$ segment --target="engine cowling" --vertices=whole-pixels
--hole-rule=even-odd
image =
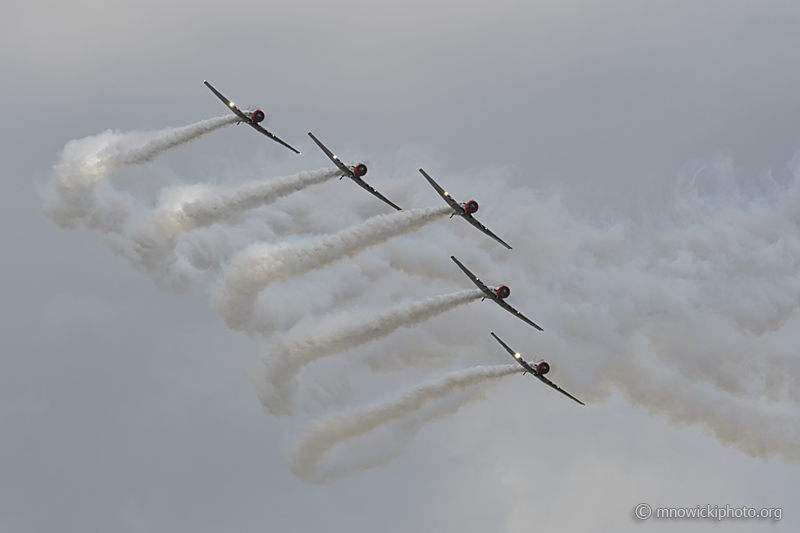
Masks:
[[[545,361],[541,361],[543,362],[538,363],[536,367],[536,370],[538,374],[542,375],[547,374],[550,370],[550,365]]]
[[[251,113],[251,120],[253,120],[253,122],[259,123],[261,122],[265,119],[265,115],[263,111],[259,109],[257,109]]]
[[[468,213],[473,214],[477,212],[479,208],[479,206],[478,202],[474,200],[471,200],[465,204],[465,209]]]
[[[504,299],[510,296],[510,288],[504,285],[499,287],[496,291],[497,296],[502,299]]]
[[[366,165],[362,163],[358,163],[360,164],[355,165],[353,169],[353,171],[357,176],[362,177],[367,174],[368,169]]]

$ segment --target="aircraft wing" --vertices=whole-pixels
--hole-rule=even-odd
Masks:
[[[486,295],[492,298],[493,294],[487,286],[459,261],[457,259],[455,256],[451,255],[451,258],[461,269]]]
[[[301,152],[297,150],[261,126],[257,123],[252,121],[253,120],[248,120],[248,124],[261,133],[267,136],[271,139],[298,154],[301,154]]]
[[[516,359],[519,359],[519,354],[513,350],[506,344],[496,335],[495,336],[494,332],[490,332],[491,335],[507,350],[510,355]]]
[[[212,86],[212,85],[204,79],[204,84],[222,101],[238,116],[245,122],[251,123],[251,119],[234,104],[233,102],[229,100]]]
[[[354,175],[350,168],[343,164],[339,158],[334,154],[310,132],[307,133],[312,139],[319,147],[346,176],[351,177]]]
[[[402,210],[402,208],[398,206],[389,200],[374,188],[365,182],[360,178],[356,176],[349,176],[353,181],[366,190],[372,194],[397,210]]]
[[[521,355],[513,350],[506,344],[496,335],[492,332],[490,332],[493,337],[505,348],[508,352],[526,371],[531,373],[535,375],[536,371],[523,359],[522,360]]]
[[[522,320],[535,328],[540,331],[543,331],[543,329],[535,323],[526,317],[520,312],[516,309],[498,297],[493,293],[491,293],[492,299],[502,307]]]
[[[547,385],[567,396],[581,405],[585,405],[585,404],[573,396],[545,377],[537,373],[534,373],[535,377],[536,377],[541,381]]]
[[[513,249],[505,242],[492,232],[485,226],[473,217],[468,213],[465,213],[467,214],[462,215],[468,222],[477,228],[481,231],[495,240],[504,246],[508,249]]]
[[[455,200],[440,186],[421,168],[419,170],[422,174],[427,180],[449,205],[455,210],[457,214],[462,214],[463,210],[456,200]]]

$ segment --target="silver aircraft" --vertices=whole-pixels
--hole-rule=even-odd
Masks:
[[[487,286],[458,260],[454,255],[450,257],[472,281],[483,291],[484,295],[483,299],[489,298],[508,311],[530,325],[543,332],[543,329],[532,321],[523,315],[517,310],[504,301],[510,294],[510,287],[503,285],[496,288]]]
[[[367,167],[364,163],[360,163],[353,165],[346,165],[310,132],[307,133],[320,148],[340,170],[343,174],[340,179],[346,176],[363,188],[381,200],[397,210],[402,210],[401,208],[389,200],[375,189],[361,179],[368,171]]]
[[[419,170],[422,174],[434,188],[450,206],[455,212],[449,216],[458,215],[487,235],[495,240],[507,248],[512,250],[512,247],[505,242],[472,216],[479,208],[478,202],[474,200],[459,203],[454,199],[440,186],[421,168]]]
[[[522,374],[530,373],[542,382],[565,395],[580,404],[585,406],[585,404],[545,377],[543,376],[550,371],[550,366],[546,361],[542,360],[531,364],[524,360],[519,353],[514,351],[491,331],[491,334],[515,359],[526,371]]]
[[[298,154],[302,153],[297,150],[264,128],[259,123],[265,119],[265,114],[260,108],[253,111],[241,111],[233,102],[229,100],[218,91],[208,82],[204,80],[204,84],[241,119],[238,123],[246,123],[258,131],[266,136]]]

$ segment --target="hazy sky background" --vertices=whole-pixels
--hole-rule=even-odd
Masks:
[[[707,530],[707,521],[640,522],[632,516],[635,505],[783,507],[782,530],[797,531],[798,439],[798,227],[791,201],[800,137],[800,6],[790,1],[640,2],[231,2],[203,7],[191,2],[11,2],[0,6],[0,93],[5,104],[0,139],[3,346],[0,362],[0,531],[363,531],[544,531]],[[279,328],[311,328],[336,312],[376,312],[398,302],[467,289],[470,283],[447,259],[454,252],[486,280],[512,286],[510,302],[546,328],[541,334],[487,302],[470,305],[308,369],[302,415],[279,419],[265,414],[258,399],[260,358],[273,347],[268,336],[231,331],[209,305],[215,284],[182,293],[160,288],[86,229],[64,231],[43,215],[40,194],[66,142],[112,130],[156,130],[225,114],[225,107],[201,84],[205,78],[242,107],[259,104],[269,116],[268,128],[304,152],[299,157],[243,126],[224,128],[144,166],[118,172],[110,182],[146,204],[165,186],[208,182],[227,185],[325,167],[328,162],[305,135],[310,129],[346,160],[367,159],[370,183],[403,206],[441,205],[416,170],[422,165],[459,199],[480,201],[479,219],[516,247],[509,253],[459,220],[444,220],[325,270],[271,287],[260,298],[262,313]],[[419,428],[420,417],[368,437],[339,453],[342,463],[380,448],[404,450],[392,463],[319,486],[301,481],[288,470],[294,445],[316,418],[393,397],[416,384],[473,365],[512,362],[487,334],[492,329],[529,358],[548,357],[555,381],[589,404],[583,408],[525,376],[505,377],[456,413]],[[336,181],[308,189],[236,220],[244,238],[293,239],[295,233],[332,233],[387,210],[351,183]],[[761,531],[767,521],[726,520],[725,530]],[[738,241],[741,227],[763,240]],[[224,228],[203,233],[209,239],[226,236]]]

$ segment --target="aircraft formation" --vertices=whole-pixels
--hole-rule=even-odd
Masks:
[[[453,211],[449,218],[458,215],[480,231],[508,249],[513,248],[472,216],[479,210],[479,203],[474,200],[459,203],[427,173],[421,167],[419,171]],[[362,179],[368,172],[367,164],[361,163],[346,165],[312,133],[308,132],[310,137],[342,173],[340,179],[347,177],[387,205],[398,211],[402,209]],[[453,255],[452,260],[483,293],[482,300],[489,299],[524,322],[540,331],[544,330],[505,301],[511,294],[510,288],[505,285],[490,287],[484,283]],[[243,111],[208,82],[203,83],[241,120],[236,124],[245,123],[269,138],[297,154],[302,153],[260,125],[267,115],[260,109]],[[545,384],[580,404],[586,405],[544,376],[551,371],[550,364],[543,360],[539,360],[532,363],[525,361],[520,354],[512,349],[493,332],[490,333],[524,370],[523,375],[529,373]]]

